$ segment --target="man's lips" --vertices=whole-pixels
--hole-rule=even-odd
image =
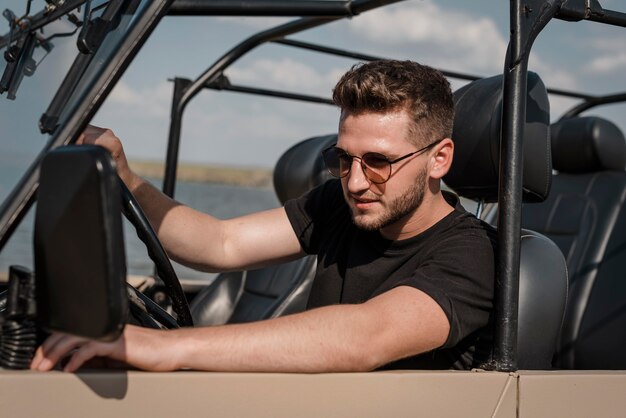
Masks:
[[[359,209],[367,209],[371,207],[374,203],[378,201],[377,199],[372,199],[364,197],[361,197],[351,196],[351,199],[355,207]]]

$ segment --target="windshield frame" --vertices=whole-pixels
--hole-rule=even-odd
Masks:
[[[82,92],[77,92],[78,96],[74,99],[72,107],[67,109],[59,120],[57,129],[50,137],[45,145],[13,189],[7,196],[0,207],[0,252],[35,200],[35,196],[39,183],[39,170],[41,161],[48,152],[56,147],[75,143],[79,135],[83,130],[102,104],[157,24],[166,13],[173,0],[150,0],[142,14],[137,16],[137,22],[131,28],[109,61],[102,66],[92,80]]]

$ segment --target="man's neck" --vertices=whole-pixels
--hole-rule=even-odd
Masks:
[[[437,193],[425,196],[420,206],[413,212],[396,222],[381,229],[380,232],[383,237],[389,240],[404,240],[418,235],[430,228],[454,210],[454,209],[445,199],[441,191]]]

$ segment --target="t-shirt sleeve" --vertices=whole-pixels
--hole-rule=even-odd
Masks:
[[[484,230],[466,235],[457,236],[439,243],[431,252],[426,261],[416,269],[412,275],[404,279],[386,281],[377,289],[376,294],[380,294],[393,288],[404,285],[416,288],[427,294],[440,305],[450,323],[450,332],[443,348],[453,347],[466,337],[488,324],[493,305],[494,269],[494,246]]]
[[[288,200],[284,206],[289,220],[297,236],[304,251],[309,254],[315,254],[319,251],[320,237],[325,225],[332,215],[332,213],[337,211],[342,205],[345,206],[341,189],[341,181],[332,179],[306,193],[302,196],[296,199]]]

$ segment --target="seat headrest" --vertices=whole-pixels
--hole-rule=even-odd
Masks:
[[[283,203],[290,199],[297,198],[309,190],[333,178],[326,169],[321,154],[322,150],[337,142],[337,133],[328,135],[310,138],[303,141],[293,146],[284,153],[279,159],[275,167],[273,178],[274,187],[279,200]]]
[[[553,124],[551,128],[553,163],[555,170],[566,173],[580,173],[610,170],[624,171],[626,164],[626,139],[620,129],[610,121],[597,117],[576,117],[563,120]]]
[[[454,93],[455,107],[455,117],[452,138],[455,144],[455,149],[453,163],[449,173],[444,178],[444,182],[461,196],[473,199],[483,199],[488,202],[495,202],[498,196],[499,158],[501,135],[502,93],[503,76],[499,75],[469,83]],[[545,86],[537,74],[529,72],[527,82],[526,124],[524,131],[523,201],[528,202],[540,202],[546,198],[550,190],[552,173],[549,127],[549,102]]]

